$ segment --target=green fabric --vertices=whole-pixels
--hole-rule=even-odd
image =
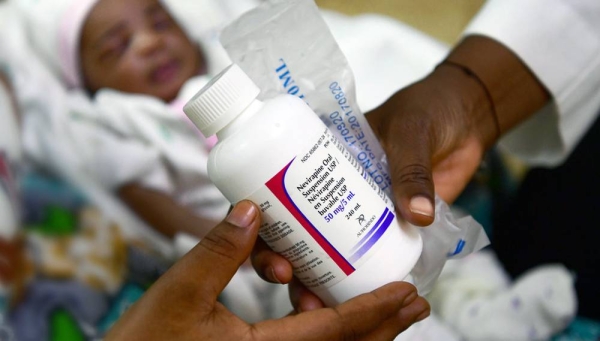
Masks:
[[[47,213],[46,220],[44,225],[45,229],[48,234],[57,235],[66,235],[73,234],[76,229],[76,220],[73,214],[66,209],[60,207],[54,206],[49,206],[47,209]]]
[[[85,341],[85,337],[74,318],[65,310],[60,309],[51,314],[50,329],[50,341]]]

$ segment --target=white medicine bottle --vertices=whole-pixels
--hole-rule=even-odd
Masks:
[[[218,142],[209,155],[208,173],[211,180],[232,204],[247,198],[260,206],[263,222],[258,235],[273,249],[291,262],[296,277],[328,305],[332,306],[393,281],[400,281],[407,277],[421,254],[422,240],[416,228],[407,224],[399,225],[392,202],[303,100],[291,95],[281,95],[263,102],[256,99],[260,91],[239,66],[232,64],[213,79],[186,104],[184,111],[206,137],[217,133]]]

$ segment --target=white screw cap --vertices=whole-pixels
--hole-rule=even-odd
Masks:
[[[217,75],[207,84],[185,105],[183,109],[185,113],[190,119],[206,137],[212,136],[228,124],[248,107],[256,98],[261,91],[237,64],[231,64]]]

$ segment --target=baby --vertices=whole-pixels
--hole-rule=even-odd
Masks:
[[[185,83],[192,78],[207,74],[206,59],[200,47],[192,42],[162,4],[157,0],[97,0],[82,25],[78,51],[79,70],[72,79],[74,85],[80,84],[92,95],[105,88],[110,88],[124,92],[142,94],[152,96],[166,102],[175,101]],[[118,192],[121,198],[141,216],[153,226],[168,236],[172,236],[179,230],[202,237],[208,228],[212,227],[218,217],[214,215],[203,216],[191,214],[185,207],[181,207],[169,197],[134,183],[129,183],[120,187]],[[205,172],[203,167],[198,170],[203,177]],[[199,160],[204,161],[205,155],[198,155]],[[217,214],[224,215],[224,210],[219,210]],[[78,65],[71,65],[76,69]]]
[[[169,102],[175,99],[186,81],[193,77],[207,73],[206,61],[201,49],[189,39],[181,28],[158,0],[98,0],[82,24],[79,48],[73,53],[78,53],[81,58],[75,58],[74,62],[80,61],[79,65],[71,65],[75,72],[71,80],[75,86],[81,83],[92,94],[103,88],[111,88],[126,92],[150,95]]]
[[[209,181],[206,168],[208,153],[214,141],[201,135],[183,113],[182,107],[197,91],[231,62],[215,37],[217,28],[235,17],[236,13],[223,10],[224,1],[203,1],[203,16],[217,25],[203,25],[200,17],[192,28],[180,25],[167,1],[151,0],[66,0],[54,1],[16,0],[21,3],[31,44],[57,79],[61,80],[67,94],[62,104],[50,114],[61,127],[61,134],[48,137],[49,142],[68,146],[69,152],[50,156],[38,151],[32,151],[45,163],[60,169],[68,161],[76,164],[67,168],[76,170],[118,197],[150,226],[176,242],[186,241],[178,252],[184,252],[225,216],[230,204]],[[250,267],[242,267],[223,294],[225,302],[234,313],[250,322],[276,316],[270,313],[274,308],[269,307],[273,293],[286,293],[284,286],[275,287],[260,280]],[[287,297],[281,307],[288,308]],[[45,98],[42,102],[51,102],[52,98]],[[202,32],[193,31],[199,25]]]
[[[170,238],[177,236],[180,231],[199,238],[226,215],[229,204],[209,181],[206,175],[206,163],[208,152],[214,141],[203,137],[187,120],[180,108],[210,77],[230,62],[215,41],[208,39],[193,41],[171,14],[166,4],[158,0],[64,0],[50,3],[21,0],[24,7],[33,44],[58,78],[62,80],[71,93],[86,92],[91,102],[91,107],[77,113],[104,131],[103,138],[83,141],[81,146],[96,143],[86,157],[87,173],[105,187],[117,194],[133,211],[155,229]]]

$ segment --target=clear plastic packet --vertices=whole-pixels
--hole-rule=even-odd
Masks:
[[[423,242],[423,250],[419,259],[411,272],[415,285],[418,289],[420,294],[425,295],[431,291],[445,264],[447,259],[459,259],[479,250],[480,250],[491,243],[483,228],[472,216],[468,215],[457,217],[451,210],[448,204],[440,198],[436,196],[435,219],[433,223],[427,227],[419,229]]]
[[[298,1],[268,0],[257,8],[246,13],[225,28],[221,35],[221,42],[231,57],[261,88],[259,99],[270,98],[283,92],[294,95],[304,99],[336,136],[349,149],[378,185],[383,190],[391,197],[391,180],[389,175],[384,152],[356,102],[354,75],[313,1]]]
[[[303,99],[319,116],[336,136],[361,164],[384,192],[391,197],[391,183],[386,156],[378,140],[356,102],[355,83],[354,76],[346,58],[340,49],[313,0],[266,0],[260,5],[246,13],[224,28],[220,40],[233,62],[239,65],[261,89],[260,99],[270,98],[282,93],[295,95]],[[414,283],[423,295],[431,290],[447,259],[463,257],[488,245],[489,241],[482,227],[471,217],[455,218],[446,203],[436,196],[436,216],[433,224],[420,230],[424,242],[422,255],[411,273]]]

